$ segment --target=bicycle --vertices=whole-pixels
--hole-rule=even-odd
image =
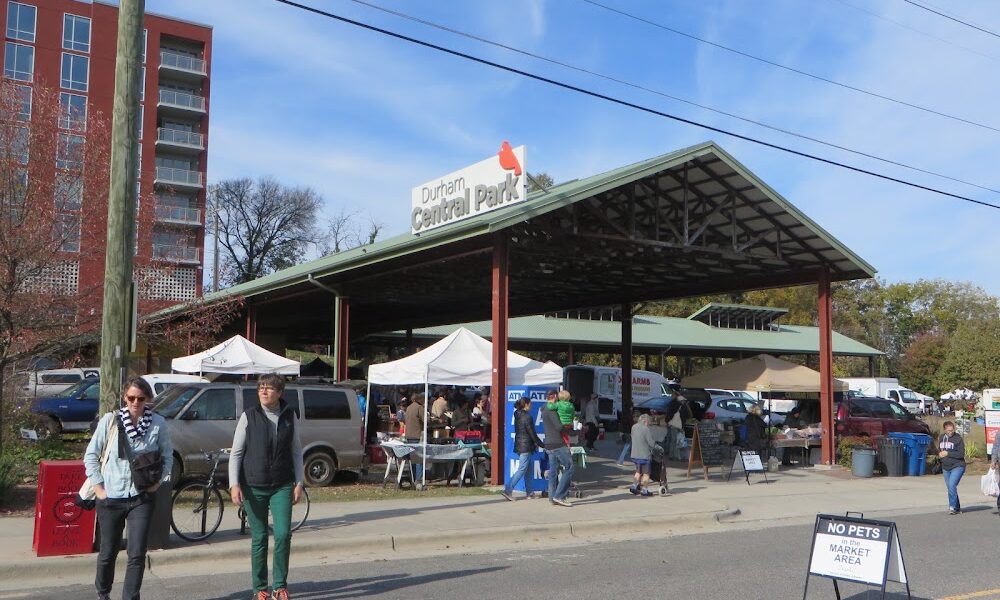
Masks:
[[[223,491],[226,491],[225,498],[229,497],[228,491],[217,475],[220,464],[229,460],[229,449],[223,449],[216,452],[207,452],[204,456],[213,466],[208,476],[188,481],[175,490],[172,496],[171,519],[171,527],[178,536],[187,541],[201,541],[213,535],[221,524],[225,506]],[[310,506],[308,493],[304,488],[301,500],[292,506],[292,531],[298,530],[305,522],[308,517]],[[240,532],[244,533],[246,529],[246,514],[242,505],[237,512],[241,521]]]

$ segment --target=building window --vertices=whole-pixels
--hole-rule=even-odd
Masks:
[[[61,87],[78,91],[86,92],[88,89],[88,81],[89,61],[88,57],[65,53],[63,53],[62,58],[61,81]]]
[[[83,136],[60,133],[58,141],[56,163],[57,168],[68,170],[78,170],[82,168],[83,164],[84,140]]]
[[[89,18],[82,17],[70,14],[64,14],[63,49],[81,52],[89,52],[90,48],[91,28],[91,22]]]
[[[60,105],[61,109],[59,119],[59,127],[65,129],[77,131],[86,131],[87,105],[87,99],[85,96],[63,92],[60,92]]]
[[[61,245],[60,250],[64,252],[80,252],[80,215],[76,214],[59,214],[55,222],[55,234]]]
[[[77,174],[57,173],[55,183],[55,205],[58,210],[65,211],[78,211],[82,209],[83,191],[83,180],[81,176]]]
[[[29,82],[33,80],[34,54],[34,47],[8,42],[7,41],[5,53],[5,69],[4,76],[10,79]]]
[[[9,2],[8,6],[7,23],[7,30],[6,37],[32,43],[35,41],[36,23],[36,6],[13,2]]]
[[[137,116],[137,138],[141,140],[142,138],[143,132],[144,110],[144,106],[140,105]]]
[[[25,165],[29,162],[30,148],[30,133],[28,127],[16,127],[13,132],[13,136],[11,140],[10,155],[13,158],[20,164]]]
[[[147,50],[148,34],[148,30],[143,28],[143,37],[141,51],[141,60],[144,65],[146,62]]]
[[[28,86],[23,86],[19,85],[16,86],[18,98],[20,103],[16,119],[22,121],[29,121],[31,117],[32,107],[32,88]]]

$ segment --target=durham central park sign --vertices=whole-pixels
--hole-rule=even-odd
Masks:
[[[525,146],[513,148],[505,141],[496,155],[463,169],[435,179],[411,190],[411,231],[415,234],[526,200]]]

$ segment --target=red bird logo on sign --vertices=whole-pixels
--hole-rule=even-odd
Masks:
[[[501,166],[504,170],[513,171],[515,176],[520,176],[522,173],[522,168],[508,141],[503,141],[498,154],[500,167]]]

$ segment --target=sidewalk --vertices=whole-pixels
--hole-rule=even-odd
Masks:
[[[710,481],[686,477],[686,468],[672,466],[667,473],[671,496],[635,497],[627,491],[632,467],[613,464],[620,447],[608,440],[590,457],[587,470],[577,469],[576,479],[585,495],[569,508],[553,506],[546,499],[507,501],[500,497],[421,498],[416,491],[411,499],[352,502],[313,503],[307,524],[293,536],[293,551],[296,565],[319,564],[558,545],[576,545],[590,541],[621,540],[778,524],[811,523],[817,513],[863,512],[867,518],[946,510],[946,493],[940,476],[854,479],[844,472],[795,468],[768,476],[768,485],[760,474],[752,475],[749,487],[738,472],[727,484],[723,469],[712,467]],[[25,517],[0,518],[0,561],[8,574],[0,584],[0,589],[22,589],[44,581],[46,585],[77,583],[93,578],[94,555],[37,558],[31,550],[33,520]],[[193,574],[244,570],[248,567],[249,537],[239,535],[236,511],[228,505],[221,529],[205,543],[187,543],[172,535],[173,547],[149,552],[152,572]],[[966,477],[961,484],[964,508],[994,507],[994,501],[981,495],[977,477]]]

